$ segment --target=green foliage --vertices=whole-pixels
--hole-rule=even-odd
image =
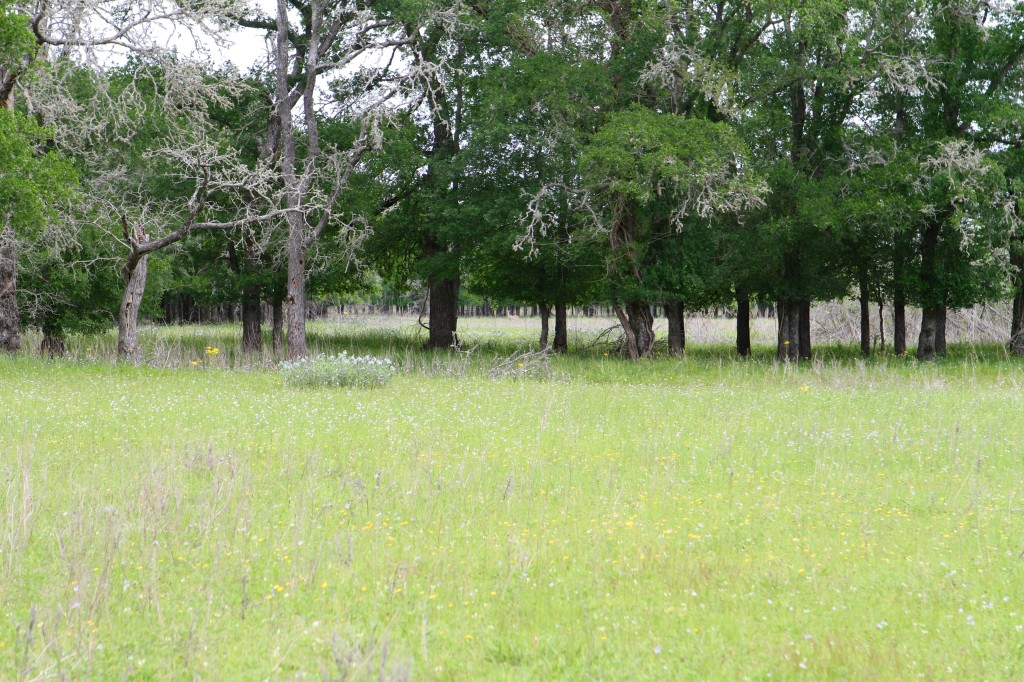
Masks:
[[[17,70],[22,67],[25,57],[35,50],[35,40],[31,30],[28,16],[16,10],[14,0],[0,0],[0,70]]]
[[[581,159],[581,169],[585,186],[603,206],[600,230],[607,233],[605,249],[610,271],[618,276],[609,279],[607,296],[618,301],[652,301],[676,299],[693,306],[723,298],[728,287],[710,266],[715,260],[714,229],[760,202],[761,182],[748,171],[745,146],[729,125],[708,120],[666,114],[635,106],[609,116],[606,124],[594,134]]]
[[[744,154],[743,144],[726,124],[653,112],[648,109],[634,106],[625,111],[612,114],[605,125],[594,135],[583,157],[581,166],[588,186],[609,196],[618,195],[642,207],[663,201],[670,212],[684,211],[684,217],[693,214],[705,217],[726,205],[732,180],[739,178],[738,168]]]
[[[4,227],[12,227],[19,238],[38,237],[56,214],[56,204],[72,198],[76,175],[71,165],[55,152],[42,150],[47,138],[47,131],[30,118],[16,111],[0,109],[0,220]]]
[[[380,21],[377,30],[401,43],[390,74],[360,70],[332,81],[318,119],[322,146],[348,149],[361,128],[352,105],[373,77],[389,85],[406,66],[432,64],[407,83],[415,109],[394,108],[383,121],[381,145],[361,158],[324,233],[309,249],[309,291],[314,298],[416,296],[431,279],[461,278],[463,302],[485,298],[505,303],[682,302],[689,308],[728,303],[738,293],[802,304],[864,292],[879,304],[896,299],[915,305],[967,306],[1004,298],[1016,274],[1010,255],[1020,253],[1024,66],[1024,17],[1015,3],[969,6],[956,0],[792,1],[605,2],[517,0],[448,5],[425,0],[399,0],[368,5]],[[180,221],[179,208],[195,190],[195,167],[184,173],[175,157],[155,152],[159,144],[215,140],[219,149],[236,149],[255,168],[274,109],[273,74],[255,66],[241,88],[213,88],[192,99],[158,62],[136,56],[106,72],[62,58],[39,68],[99,124],[88,128],[87,152],[74,159],[85,187],[110,170],[123,171],[122,210],[146,214],[161,231]],[[238,229],[199,238],[152,259],[149,313],[162,292],[208,306],[236,303],[244,295],[281,300],[284,231],[270,227],[260,235]],[[53,201],[34,201],[41,187],[72,187],[77,181],[46,159],[61,137],[40,132],[25,118],[3,122],[3,206],[22,237],[44,235]],[[21,267],[24,286],[72,290],[60,327],[71,328],[72,309],[106,311],[113,270],[102,266],[62,270],[59,263],[105,263],[110,251],[85,234],[55,250],[24,255]],[[0,17],[0,63],[16,67],[36,48],[24,17],[4,0]],[[228,220],[244,211],[243,199],[211,194],[205,211]],[[311,193],[330,194],[330,172],[315,178]],[[225,74],[210,70],[198,77],[204,86],[221,83]],[[186,134],[192,110],[202,111],[202,125]],[[120,226],[108,216],[101,229],[120,235]],[[306,151],[300,125],[299,165]],[[29,174],[7,170],[37,164]]]
[[[522,220],[530,195],[545,186],[571,186],[588,132],[602,120],[598,110],[609,94],[601,89],[600,65],[594,62],[569,63],[564,55],[544,52],[493,66],[490,76],[481,82],[474,106],[466,112],[466,123],[474,131],[471,140],[459,155],[461,200],[456,213],[465,232],[461,238],[475,244],[466,261],[469,290],[505,302],[556,303],[587,302],[595,297],[595,285],[601,278],[605,267],[593,241],[578,238],[579,226],[567,204],[569,199],[563,189],[554,190],[550,201],[557,204],[557,228],[539,237],[532,250],[516,250],[524,230]]]
[[[116,248],[107,235],[90,225],[78,227],[69,241],[48,242],[45,233],[42,240],[23,250],[20,260],[19,290],[21,295],[20,310],[23,324],[38,327],[56,338],[72,333],[95,333],[109,328],[116,319],[123,285]],[[69,235],[54,235],[66,239]],[[156,312],[148,308],[147,313]]]
[[[61,216],[69,213],[68,205],[75,199],[76,172],[71,164],[55,151],[42,151],[47,143],[48,131],[20,112],[0,108],[0,229],[11,229],[18,248],[19,308],[23,323],[34,324],[60,336],[67,330],[91,330],[111,320],[111,292],[115,286],[109,271],[99,260],[105,252],[101,237],[94,232],[81,232],[63,223]]]

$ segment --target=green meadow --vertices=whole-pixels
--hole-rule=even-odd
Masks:
[[[500,359],[532,342],[532,333],[470,327],[464,353],[427,353],[410,330],[323,323],[311,326],[311,347],[391,357],[399,371],[388,387],[369,389],[287,389],[271,358],[240,358],[232,326],[149,329],[143,335],[149,365],[115,365],[112,336],[71,339],[69,360],[0,359],[0,679],[179,680],[537,680],[1024,679],[1024,364],[995,347],[954,346],[946,360],[931,364],[881,355],[863,362],[847,347],[819,347],[815,360],[799,367],[778,365],[766,345],[750,360],[735,359],[727,346],[695,346],[686,357],[631,363],[577,331],[569,356],[553,358],[545,376],[492,376]]]

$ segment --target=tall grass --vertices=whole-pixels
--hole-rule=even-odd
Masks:
[[[112,365],[110,339],[72,339],[70,360],[1,359],[0,484],[0,679],[678,679],[1019,679],[1024,673],[1024,461],[1024,366],[993,347],[955,347],[948,360],[930,365],[888,356],[863,361],[848,347],[823,347],[814,361],[798,368],[774,364],[766,347],[752,360],[737,360],[725,346],[695,348],[685,357],[630,364],[599,346],[552,360],[553,377],[541,382],[488,377],[489,370],[529,342],[524,338],[466,336],[467,352],[427,353],[413,333],[324,326],[310,333],[314,349],[391,357],[402,371],[383,389],[294,390],[265,362],[246,362],[234,351],[234,329],[219,327],[152,329],[143,338],[155,367]]]

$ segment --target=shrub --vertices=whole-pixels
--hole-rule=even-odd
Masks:
[[[382,359],[371,356],[349,356],[346,351],[340,354],[330,356],[322,354],[292,362],[286,361],[281,363],[280,369],[285,378],[285,385],[292,387],[372,387],[386,385],[394,375],[395,369],[390,359]]]

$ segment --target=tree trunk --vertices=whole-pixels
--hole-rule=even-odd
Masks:
[[[308,248],[306,215],[301,210],[304,198],[303,173],[296,173],[297,142],[293,124],[292,109],[296,101],[290,91],[292,86],[288,81],[290,55],[288,4],[285,0],[277,0],[277,35],[275,55],[276,75],[276,116],[280,125],[277,144],[280,155],[285,194],[286,222],[288,227],[287,248],[287,278],[284,304],[287,328],[287,350],[289,359],[293,361],[306,357],[308,353],[306,334],[306,260]],[[316,139],[317,123],[311,110],[311,92],[315,85],[316,73],[306,73],[303,95],[303,111],[307,122],[313,124],[304,132],[308,141],[314,143],[314,147],[307,150],[306,169],[312,169],[317,162]]]
[[[242,353],[261,353],[263,348],[262,333],[263,310],[261,300],[261,288],[258,284],[247,288],[243,291],[242,310]]]
[[[547,303],[541,303],[539,306],[539,314],[541,322],[540,347],[540,351],[546,351],[549,346],[549,329],[550,307]]]
[[[14,108],[14,96],[15,88],[17,84],[21,69],[14,69],[10,70],[4,69],[0,69],[0,109],[9,110]]]
[[[921,326],[918,343],[917,358],[920,360],[930,360],[935,357],[936,315],[935,308],[927,308],[922,310],[922,317]]]
[[[0,234],[0,352],[15,353],[21,348],[19,313],[16,294],[17,290],[16,263],[17,254],[15,238],[13,228],[7,227]]]
[[[895,293],[893,303],[894,324],[893,335],[894,352],[897,356],[901,356],[905,354],[907,350],[906,343],[906,302],[902,289],[898,288]]]
[[[624,306],[614,306],[615,312],[622,326],[626,340],[627,357],[634,360],[649,357],[653,352],[654,340],[653,317],[649,303],[639,301],[633,301]]]
[[[685,351],[685,332],[684,309],[682,302],[678,301],[671,301],[665,304],[665,314],[668,320],[668,336],[670,353],[674,355],[682,355]]]
[[[1020,286],[1014,298],[1011,327],[1010,348],[1012,354],[1019,356],[1024,356],[1024,286]]]
[[[737,293],[737,339],[736,343],[737,353],[743,357],[749,357],[751,353],[750,312],[750,302],[749,295],[744,293]]]
[[[285,303],[287,322],[287,347],[289,360],[295,361],[308,355],[306,332],[307,301],[306,296],[306,263],[307,249],[301,227],[292,223],[288,245],[288,277]],[[289,214],[289,223],[304,219],[303,218]]]
[[[274,354],[279,357],[283,349],[283,334],[284,320],[283,299],[275,299],[272,303],[272,341]]]
[[[146,285],[148,266],[148,254],[139,255],[133,254],[125,265],[122,271],[125,283],[125,287],[119,312],[117,354],[119,359],[138,363],[142,360],[142,353],[138,343],[138,319]]]
[[[810,319],[811,307],[810,301],[805,300],[799,303],[799,320],[798,324],[799,336],[799,340],[798,355],[801,360],[809,360],[812,356],[811,333]]]
[[[555,306],[555,328],[554,341],[552,350],[556,353],[566,353],[568,349],[567,338],[567,309],[564,301],[558,301]]]
[[[879,346],[883,352],[886,344],[884,317],[884,302],[879,301],[878,310],[878,318],[879,340]]]
[[[1016,285],[1011,322],[1010,345],[1011,353],[1018,356],[1024,356],[1024,255],[1013,254],[1012,262],[1018,269],[1014,283]]]
[[[58,331],[44,329],[41,343],[39,353],[41,357],[49,357],[50,359],[63,358],[66,354],[67,350],[63,335]]]
[[[783,277],[785,286],[788,291],[784,292],[778,304],[778,332],[777,355],[779,361],[787,362],[810,358],[810,300],[800,300],[796,298],[802,280],[799,254],[791,250],[784,255],[784,266]]]
[[[1024,356],[1024,286],[1017,293],[1014,299],[1013,306],[1013,313],[1011,327],[1010,349],[1013,355]]]
[[[865,356],[869,356],[871,352],[870,304],[868,286],[867,275],[865,272],[861,272],[859,284],[860,292],[860,335],[861,353]]]
[[[800,303],[786,301],[779,301],[777,308],[778,330],[777,359],[782,362],[794,362],[800,360]]]
[[[938,313],[936,331],[936,354],[940,357],[945,357],[947,349],[946,344],[947,318],[947,307],[943,305],[938,308]]]
[[[618,277],[623,273],[632,281],[641,282],[640,259],[636,247],[637,224],[635,203],[616,193],[613,199],[615,214],[609,234],[612,257],[609,263],[609,276]],[[633,360],[651,356],[654,348],[653,317],[650,304],[646,301],[634,300],[626,300],[624,306],[617,302],[613,303],[612,308],[622,328],[625,340],[627,356]]]
[[[945,305],[929,308],[925,308],[922,312],[922,320],[917,353],[918,360],[932,360],[945,355],[946,349],[945,333],[946,313]]]
[[[650,357],[653,353],[655,337],[653,329],[654,319],[650,305],[646,302],[634,302],[627,305],[629,320],[636,341],[638,357]]]
[[[460,346],[457,335],[458,309],[458,302],[460,283],[459,277],[440,279],[431,276],[429,280],[429,337],[427,347],[433,349],[446,349]]]
[[[921,360],[931,360],[945,353],[945,307],[941,304],[927,304],[927,302],[942,300],[939,295],[940,279],[938,268],[938,244],[942,223],[945,218],[936,216],[932,219],[923,236],[921,247],[921,264],[922,282],[926,304],[922,312],[922,320],[918,343],[917,358]]]

